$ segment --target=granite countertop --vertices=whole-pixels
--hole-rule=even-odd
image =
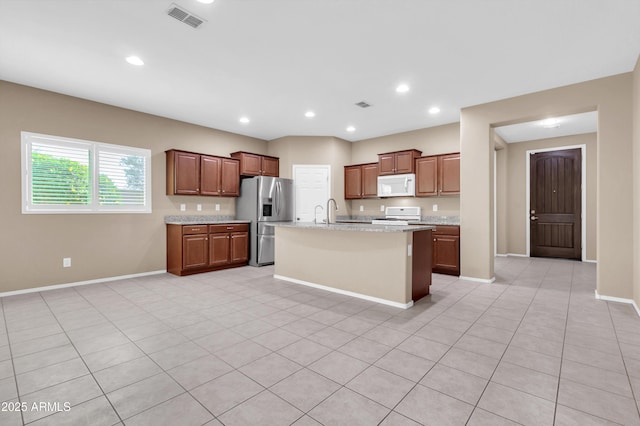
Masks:
[[[422,225],[445,225],[460,226],[460,216],[422,216],[421,220],[415,224]],[[369,223],[375,219],[384,219],[384,216],[338,216],[336,223]]]
[[[174,215],[170,216],[165,216],[165,224],[186,225],[195,225],[212,224],[223,223],[228,224],[239,223],[250,223],[250,220],[237,220],[230,216],[202,215]]]
[[[292,228],[311,229],[335,231],[349,231],[372,232],[411,232],[436,229],[434,226],[426,225],[409,225],[405,226],[391,225],[377,225],[361,223],[332,223],[328,225],[327,224],[284,222],[278,223],[266,223],[267,226],[271,226]]]

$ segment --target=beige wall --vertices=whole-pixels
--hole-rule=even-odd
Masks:
[[[349,205],[344,201],[344,166],[351,163],[351,143],[342,139],[333,137],[290,136],[268,141],[268,154],[280,158],[280,177],[292,178],[292,165],[331,165],[331,196],[336,199],[339,208],[336,215],[350,215]]]
[[[634,254],[633,259],[635,259],[633,279],[634,285],[633,297],[637,306],[640,306],[640,261],[637,260],[640,258],[640,55],[633,73],[633,139],[634,183],[633,193],[634,209],[634,224],[633,228],[634,242]]]
[[[526,165],[527,151],[550,148],[579,145],[586,145],[586,260],[596,260],[596,220],[597,216],[596,189],[597,175],[596,170],[597,158],[596,133],[563,137],[509,144],[506,150],[507,156],[507,172],[503,175],[500,171],[502,164],[497,164],[498,182],[504,179],[506,183],[506,192],[501,194],[500,190],[497,191],[499,204],[503,194],[506,201],[506,251],[500,251],[500,244],[498,248],[498,253],[518,254],[523,255],[527,254],[526,230],[529,225],[526,207],[526,196],[528,189],[526,185],[526,179],[528,172]],[[500,220],[498,220],[499,228],[500,235]]]
[[[509,253],[508,246],[508,207],[507,190],[508,184],[507,173],[509,172],[508,155],[508,145],[495,131],[491,133],[494,141],[495,160],[496,162],[495,168],[496,172],[495,180],[496,194],[496,216],[495,223],[497,227],[496,233],[496,245],[495,252],[498,254],[505,254]]]
[[[166,269],[166,260],[164,215],[185,214],[179,211],[179,203],[187,203],[187,214],[196,214],[196,202],[203,205],[202,214],[234,215],[235,210],[234,198],[165,196],[165,150],[175,148],[224,156],[237,149],[267,154],[267,142],[261,140],[202,127],[6,82],[0,81],[0,142],[3,152],[0,162],[3,177],[1,183],[4,199],[0,206],[2,237],[0,245],[0,266],[2,273],[0,292],[160,270]],[[152,184],[153,212],[149,214],[122,214],[24,215],[21,212],[20,168],[20,131],[26,131],[151,149],[152,153]],[[62,268],[62,257],[72,257],[72,268]],[[222,205],[219,212],[213,211],[216,203]]]
[[[378,154],[382,153],[416,148],[421,151],[423,156],[459,152],[460,148],[460,127],[458,122],[446,125],[423,129],[359,141],[353,143],[351,164],[358,164],[378,161]],[[384,214],[381,210],[381,206],[422,206],[422,215],[455,216],[459,215],[460,205],[459,196],[454,195],[436,197],[396,198],[357,200],[350,200],[352,215],[374,216]],[[433,211],[433,205],[437,205],[438,211]],[[360,212],[360,205],[364,210]]]
[[[563,115],[597,109],[598,114],[597,169],[597,290],[602,295],[625,298],[633,298],[633,241],[629,228],[633,222],[632,159],[632,73],[618,75],[462,109],[461,114],[461,232],[461,263],[462,275],[482,279],[491,279],[493,275],[493,148],[490,129],[492,125],[534,120],[551,115]]]

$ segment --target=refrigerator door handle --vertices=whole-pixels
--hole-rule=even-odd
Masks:
[[[275,200],[276,216],[280,217],[281,203],[281,183],[280,181],[276,181],[276,198]]]

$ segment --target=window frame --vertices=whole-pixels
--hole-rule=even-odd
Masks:
[[[21,131],[21,178],[22,214],[98,214],[121,213],[152,213],[151,149],[132,147],[58,136]],[[72,204],[66,205],[44,204],[32,204],[33,189],[32,184],[32,146],[34,142],[55,146],[87,149],[89,153],[89,163],[90,195],[88,204]],[[144,183],[144,203],[140,205],[127,205],[100,204],[100,194],[99,190],[100,178],[99,160],[101,151],[143,157],[145,162]]]

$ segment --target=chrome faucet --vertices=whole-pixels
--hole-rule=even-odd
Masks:
[[[338,206],[336,200],[332,198],[330,198],[327,202],[326,213],[327,211],[327,216],[326,223],[328,224],[332,223],[330,221],[330,208],[329,210],[330,202],[333,201],[334,203],[336,212],[338,210]]]
[[[314,223],[317,223],[317,209],[319,206],[322,212],[323,206],[321,205],[316,205],[314,209]]]

